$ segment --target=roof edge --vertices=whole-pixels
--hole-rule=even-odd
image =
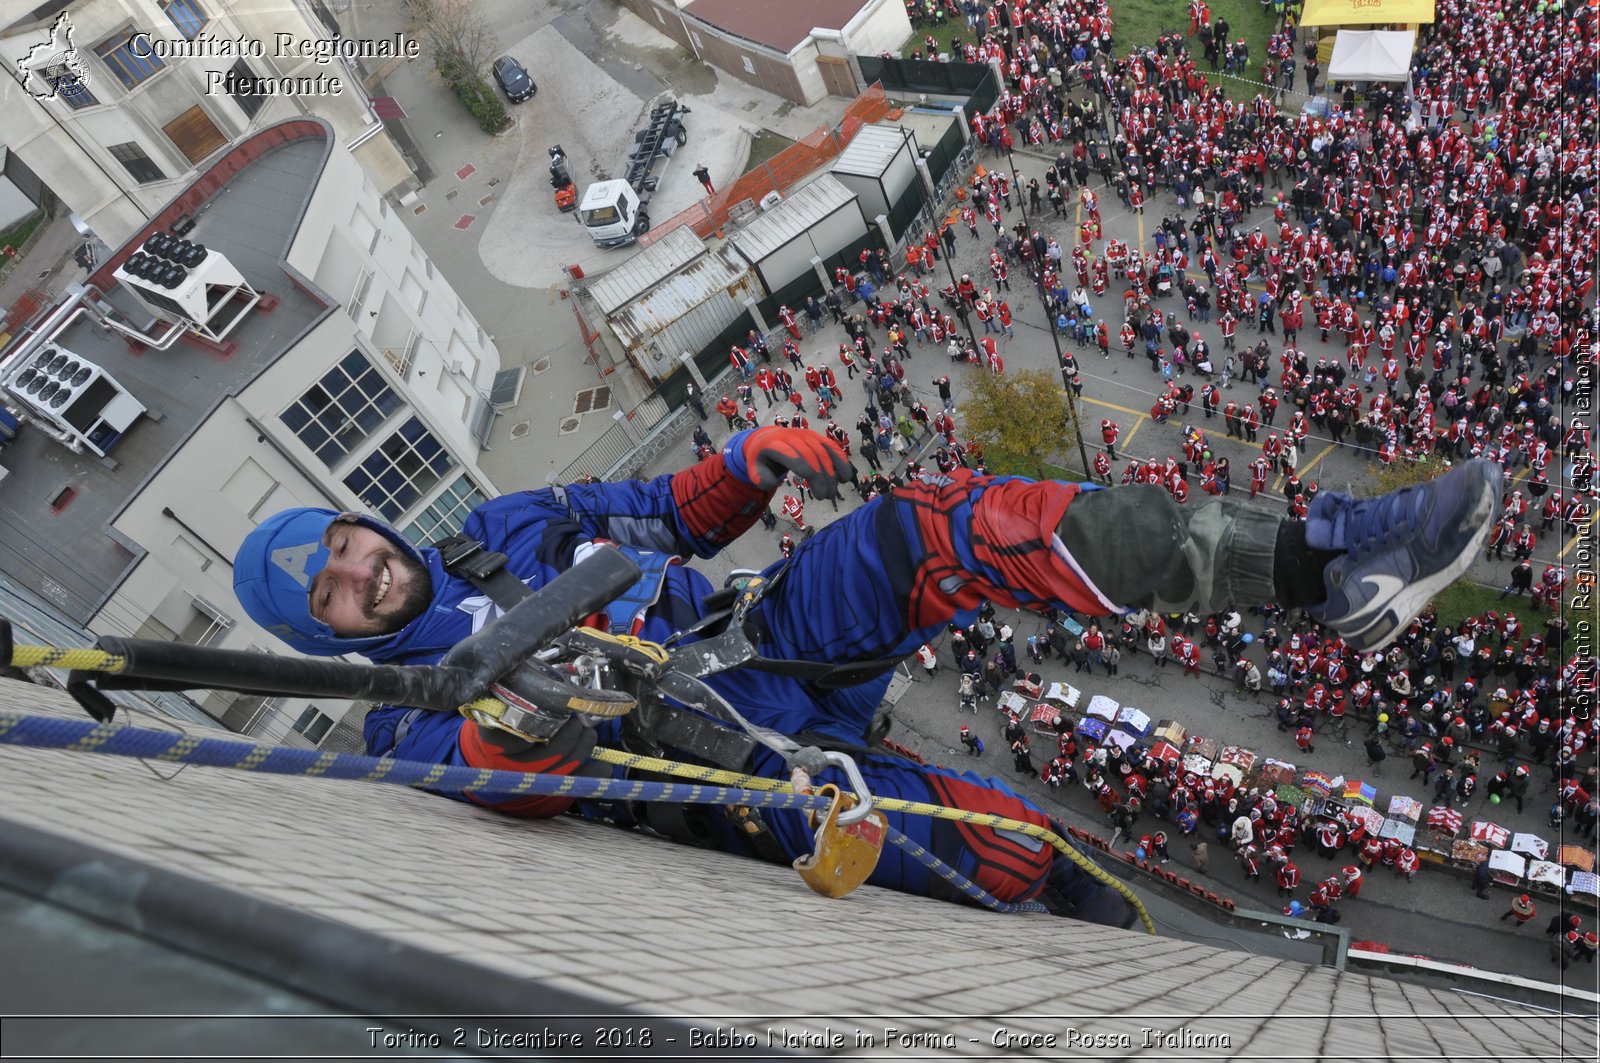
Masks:
[[[410,1027],[449,1036],[463,1017],[494,1016],[496,1029],[506,1033],[593,1033],[592,1016],[644,1016],[571,990],[518,978],[167,869],[0,817],[0,883],[51,905],[325,1001],[355,1016],[406,1016]],[[649,1018],[651,1029],[689,1043],[691,1026],[671,1019]],[[710,1055],[737,1055],[732,1045],[721,1049],[707,1042],[701,1048]]]

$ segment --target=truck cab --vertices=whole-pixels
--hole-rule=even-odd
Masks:
[[[595,182],[586,189],[578,207],[578,217],[597,246],[604,248],[618,247],[634,242],[639,234],[649,230],[647,203],[626,180],[615,179]]]

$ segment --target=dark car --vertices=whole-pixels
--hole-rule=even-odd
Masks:
[[[493,63],[493,74],[497,82],[512,103],[520,103],[529,99],[536,93],[537,89],[526,68],[512,57],[502,56]]]

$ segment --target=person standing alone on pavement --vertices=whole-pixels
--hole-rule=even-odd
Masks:
[[[1365,749],[1370,769],[1373,774],[1381,774],[1381,764],[1387,758],[1387,753],[1378,735],[1374,734],[1368,737],[1365,742]]]
[[[1514,917],[1514,927],[1519,929],[1531,921],[1536,916],[1536,909],[1530,894],[1524,893],[1513,900],[1508,911],[1501,916],[1501,922]]]
[[[693,172],[693,176],[702,184],[708,196],[715,193],[715,189],[713,185],[709,171],[704,163],[699,163]]]
[[[690,382],[686,386],[685,396],[688,403],[698,415],[700,421],[704,422],[707,418],[707,412],[704,407],[700,390],[694,383]]]
[[[1488,889],[1491,879],[1487,857],[1483,857],[1475,866],[1472,879],[1472,887],[1476,896],[1482,899],[1489,899]]]

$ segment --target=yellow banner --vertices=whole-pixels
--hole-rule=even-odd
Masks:
[[[1301,24],[1307,26],[1329,26],[1433,23],[1435,19],[1435,0],[1306,0],[1300,19]]]

